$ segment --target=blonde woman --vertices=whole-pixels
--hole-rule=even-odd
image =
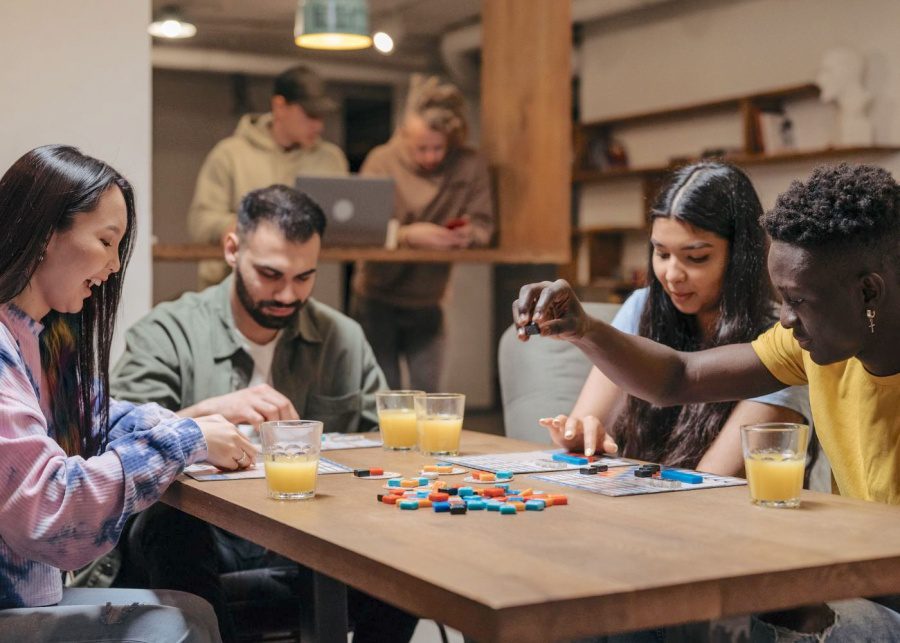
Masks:
[[[468,131],[464,98],[458,88],[432,77],[413,76],[401,124],[390,140],[369,152],[360,174],[391,177],[396,184],[394,217],[399,224],[398,244],[403,247],[440,251],[488,245],[494,230],[494,217],[487,166],[479,154],[465,144]],[[401,388],[399,360],[406,359],[412,388],[431,391],[439,389],[444,352],[443,313],[440,304],[448,283],[451,265],[446,263],[361,263],[354,278],[352,314],[361,324],[391,387]]]

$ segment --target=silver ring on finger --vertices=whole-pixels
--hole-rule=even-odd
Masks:
[[[242,456],[239,458],[234,458],[235,461],[239,467],[244,466],[245,460],[249,459],[248,458],[248,454],[246,452],[242,451]]]

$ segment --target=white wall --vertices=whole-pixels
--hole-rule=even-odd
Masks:
[[[4,171],[22,154],[39,145],[54,143],[74,144],[84,152],[110,163],[131,181],[136,191],[139,232],[127,278],[113,360],[122,348],[121,331],[149,310],[151,298],[150,245],[150,42],[146,30],[149,19],[149,2],[110,0],[26,0],[6,0],[0,3],[0,126],[0,172]]]
[[[876,136],[878,141],[900,141],[900,44],[896,34],[900,19],[900,4],[893,0],[842,0],[838,2],[815,0],[730,0],[726,1],[677,3],[587,28],[582,47],[582,115],[585,122],[628,112],[656,109],[813,81],[824,51],[839,45],[854,47],[865,55],[869,64],[868,85],[877,93]]]
[[[900,144],[900,3],[895,0],[698,0],[661,6],[585,27],[580,59],[582,120],[587,122],[629,113],[651,111],[814,81],[824,52],[836,46],[849,46],[861,52],[867,61],[866,86],[875,98],[872,110],[876,144]],[[665,164],[671,156],[696,154],[706,147],[741,145],[740,118],[734,113],[668,121],[654,125],[628,128],[619,132],[634,166]],[[614,223],[635,218],[634,194],[615,184],[603,184],[584,190],[580,215],[584,224],[601,225],[607,217]],[[821,148],[836,143],[835,108],[810,100],[792,104],[798,149]],[[748,173],[759,191],[764,207],[768,208],[793,179],[805,177],[818,161],[748,167]],[[847,159],[880,164],[900,178],[900,154],[880,154]],[[627,261],[645,263],[642,241],[638,249],[626,251]]]

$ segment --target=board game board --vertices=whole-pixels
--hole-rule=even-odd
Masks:
[[[661,481],[656,478],[636,478],[634,472],[639,466],[624,467],[611,468],[607,471],[593,475],[585,475],[577,471],[564,471],[533,476],[537,479],[609,496],[626,496],[689,490],[746,485],[746,480],[739,478],[720,476],[683,469],[674,469],[675,471],[702,476],[702,482],[694,484],[683,482]]]
[[[574,464],[553,460],[553,454],[566,454],[564,448],[555,450],[505,453],[462,456],[443,456],[440,460],[467,467],[496,473],[500,471],[507,471],[515,474],[554,471],[575,470],[587,464]],[[634,461],[605,456],[592,456],[590,461],[604,464],[610,467],[620,467],[633,464]]]
[[[255,468],[230,472],[221,470],[209,464],[195,464],[185,468],[184,473],[193,478],[201,481],[265,478],[265,473],[262,461],[257,461]],[[352,468],[325,458],[319,458],[318,475],[352,472]]]
[[[323,434],[321,448],[322,451],[358,448],[370,448],[382,446],[382,440],[374,440],[364,434],[352,433],[343,433],[331,432]]]
[[[364,434],[354,433],[349,433],[329,432],[322,435],[321,451],[325,451],[358,448],[370,448],[382,446],[382,441],[377,439],[373,439]],[[255,430],[253,426],[248,424],[238,424],[238,430],[254,444],[258,446],[260,442],[259,434]]]

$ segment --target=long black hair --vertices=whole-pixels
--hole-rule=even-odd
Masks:
[[[650,278],[649,295],[640,317],[639,334],[678,350],[693,351],[723,345],[750,341],[774,321],[771,286],[765,266],[766,238],[760,223],[762,207],[750,180],[741,170],[723,163],[703,162],[681,168],[662,190],[651,211],[651,219],[670,218],[713,233],[728,241],[728,259],[719,300],[719,316],[713,333],[705,342],[697,316],[680,313],[656,278]],[[615,424],[614,433],[623,455],[676,466],[694,468],[722,428],[737,402],[710,403],[661,408],[629,395],[625,409]],[[653,275],[653,244],[649,248],[649,275]]]
[[[52,417],[47,419],[51,433],[68,455],[95,456],[105,445],[108,433],[109,387],[109,354],[126,265],[130,257],[136,222],[133,191],[128,181],[106,163],[86,155],[72,146],[47,145],[32,150],[20,157],[0,179],[0,303],[10,302],[27,287],[41,260],[52,235],[70,229],[77,215],[94,211],[105,192],[115,186],[121,191],[126,205],[127,226],[118,249],[121,269],[95,288],[79,313],[50,312],[42,321],[44,328],[40,341],[42,367],[47,377]],[[95,410],[100,421],[95,425],[93,418]]]

